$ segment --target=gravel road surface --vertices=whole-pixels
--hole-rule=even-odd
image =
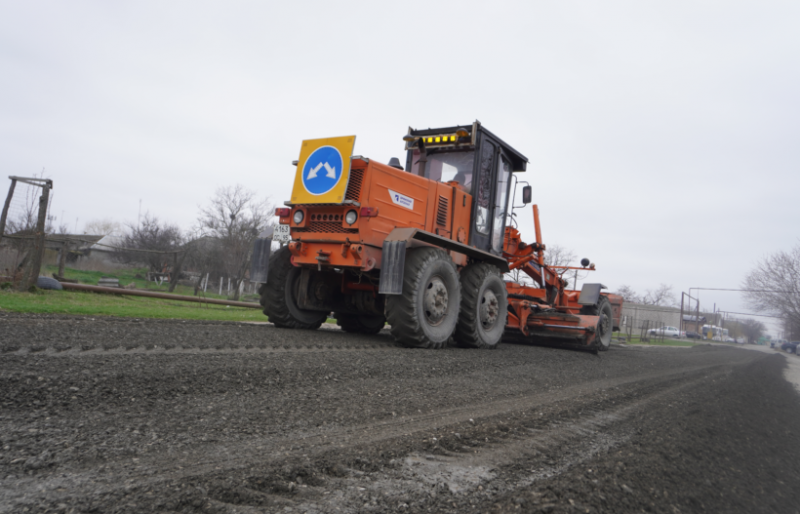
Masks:
[[[783,376],[788,356],[716,346],[649,348],[616,346],[601,354],[505,343],[496,350],[416,350],[397,347],[387,333],[358,337],[328,327],[314,332],[276,329],[272,325],[0,314],[0,512],[187,513],[441,512],[446,513],[542,512],[596,513],[799,512],[800,504],[800,395]]]

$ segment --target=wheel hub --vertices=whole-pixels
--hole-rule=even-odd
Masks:
[[[610,320],[608,316],[603,312],[600,317],[600,322],[598,323],[599,333],[601,336],[608,332],[609,332],[609,328]]]
[[[423,306],[426,318],[431,325],[438,325],[444,319],[448,306],[448,292],[446,287],[442,280],[438,277],[433,277],[427,287],[423,299]]]
[[[479,308],[479,315],[481,324],[485,328],[490,328],[497,321],[499,312],[499,302],[496,295],[492,291],[487,289],[484,293],[481,299],[481,304]]]

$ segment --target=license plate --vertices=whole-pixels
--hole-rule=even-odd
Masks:
[[[287,224],[280,224],[275,227],[273,234],[273,241],[283,242],[287,242],[291,241],[290,226]]]

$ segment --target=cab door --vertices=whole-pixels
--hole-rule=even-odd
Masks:
[[[511,161],[504,153],[500,145],[484,133],[481,135],[480,150],[476,159],[474,179],[472,184],[473,206],[473,213],[470,237],[470,244],[479,249],[499,255],[502,252],[506,213],[510,185]]]
[[[493,224],[491,234],[491,250],[498,255],[502,253],[504,241],[506,217],[506,211],[509,198],[510,182],[512,168],[510,160],[500,148],[495,162],[496,170],[496,176],[493,199],[494,199],[493,208]]]

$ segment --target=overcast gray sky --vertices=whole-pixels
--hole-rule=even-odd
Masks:
[[[558,244],[590,258],[599,269],[592,277],[613,289],[625,283],[642,292],[666,282],[678,292],[694,287],[738,287],[746,273],[765,255],[798,244],[797,194],[800,189],[800,2],[674,1],[376,2],[20,1],[0,1],[0,166],[4,175],[30,175],[44,171],[55,183],[52,213],[80,231],[89,220],[110,217],[122,223],[136,221],[140,209],[188,229],[216,187],[241,183],[280,203],[288,199],[302,139],[357,134],[355,152],[386,163],[394,155],[404,161],[402,136],[407,129],[466,124],[477,119],[531,160],[522,178],[534,184],[534,201],[540,205],[545,243]],[[702,304],[739,312],[752,311],[737,293],[700,292]],[[520,212],[523,234],[534,240],[530,211]]]

